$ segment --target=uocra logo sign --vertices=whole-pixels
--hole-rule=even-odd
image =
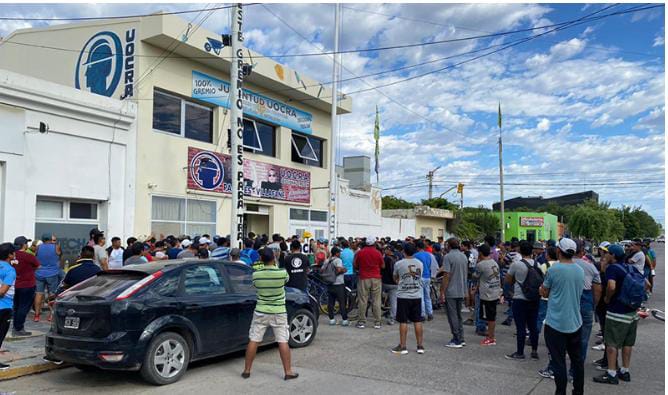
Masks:
[[[125,45],[123,45],[118,35],[110,31],[99,32],[92,36],[84,45],[79,55],[75,72],[75,88],[89,91],[103,96],[112,97],[122,79],[125,85],[121,98],[122,99],[133,95],[135,38],[135,28],[126,31],[125,38]]]

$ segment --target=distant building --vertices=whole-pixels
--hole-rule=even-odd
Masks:
[[[536,209],[540,209],[551,203],[554,203],[562,206],[575,205],[581,204],[588,200],[592,200],[598,203],[599,199],[599,195],[593,191],[587,191],[585,192],[577,193],[547,198],[543,198],[542,196],[534,197],[518,197],[510,199],[504,201],[504,210],[512,210],[520,208]],[[500,202],[498,202],[493,204],[493,211],[500,211]]]
[[[527,240],[531,242],[539,240],[547,240],[551,239],[556,240],[560,237],[561,230],[559,228],[556,216],[548,213],[528,212],[504,212],[505,241],[509,241],[514,237],[520,240]],[[500,216],[500,212],[493,212],[497,217]]]
[[[434,240],[440,237],[448,238],[449,234],[446,230],[452,227],[447,224],[454,219],[454,213],[449,210],[434,208],[420,205],[410,209],[402,209],[382,210],[384,236],[389,236],[393,238],[403,238],[407,236],[424,236],[429,239]]]

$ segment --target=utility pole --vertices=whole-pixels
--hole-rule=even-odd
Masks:
[[[231,110],[230,123],[230,131],[232,160],[231,161],[232,185],[230,242],[232,246],[242,248],[244,233],[244,182],[243,165],[244,161],[243,154],[243,113],[242,88],[244,72],[243,61],[243,13],[242,4],[238,3],[234,7],[231,16],[231,36],[232,58],[230,74],[230,93],[229,106]]]
[[[464,200],[463,196],[464,184],[460,183],[458,183],[457,190],[460,195],[460,209],[463,209],[464,205]]]
[[[428,172],[427,176],[426,177],[428,181],[429,184],[428,189],[428,199],[430,200],[432,199],[433,185],[433,180],[434,174],[439,168],[440,170],[440,166],[439,166],[434,169]]]
[[[331,113],[330,161],[329,203],[328,207],[329,215],[329,241],[337,237],[336,202],[337,189],[336,160],[336,137],[337,115],[337,103],[338,99],[337,84],[337,59],[339,48],[339,19],[340,5],[335,3],[334,24],[335,29],[334,38],[334,46],[332,78]]]
[[[503,165],[503,160],[502,153],[503,155],[502,140],[502,120],[500,103],[499,101],[498,116],[499,137],[498,141],[499,145],[499,165],[500,187],[500,209],[501,231],[501,241],[505,241],[505,219],[504,200],[504,196]]]

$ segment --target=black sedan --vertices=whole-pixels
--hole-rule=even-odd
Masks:
[[[56,301],[52,326],[46,337],[46,356],[69,362],[83,370],[94,368],[117,370],[139,370],[146,381],[160,385],[173,383],[181,378],[190,362],[245,349],[248,339],[248,334],[256,301],[256,291],[252,284],[252,269],[241,264],[210,260],[171,260],[127,267],[102,273],[81,283],[59,295]],[[290,333],[290,347],[303,347],[312,343],[317,331],[318,311],[307,294],[292,288],[286,288],[286,303]],[[274,342],[273,334],[270,329],[265,336],[265,343]]]

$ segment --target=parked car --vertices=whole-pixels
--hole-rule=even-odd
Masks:
[[[172,384],[183,376],[190,362],[245,349],[256,300],[256,291],[252,284],[252,269],[242,264],[211,260],[171,260],[126,266],[121,269],[104,272],[75,286],[58,296],[54,308],[54,318],[51,329],[46,336],[46,356],[66,361],[83,370],[99,369],[140,371],[143,378],[156,385]],[[319,312],[307,294],[297,289],[286,288],[286,301],[290,334],[289,343],[292,348],[308,346],[316,336]],[[273,333],[268,330],[263,343],[274,342]]]
[[[665,243],[665,236],[662,235],[660,236],[655,240],[659,243]]]

